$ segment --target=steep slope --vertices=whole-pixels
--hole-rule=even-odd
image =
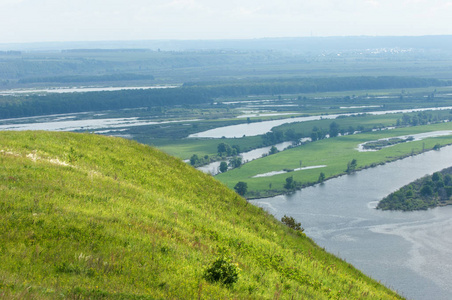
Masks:
[[[342,261],[322,250],[303,234],[283,225],[261,209],[250,204],[213,178],[195,170],[186,164],[159,151],[132,141],[87,134],[36,132],[0,132],[0,291],[0,297],[21,299],[27,297],[34,298],[191,299],[270,298],[359,299],[396,299],[400,297]],[[230,258],[240,269],[238,281],[230,285],[206,281],[204,274],[216,259],[222,255]]]

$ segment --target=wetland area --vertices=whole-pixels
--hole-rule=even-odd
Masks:
[[[286,215],[301,223],[305,234],[329,252],[345,260],[363,272],[409,299],[452,299],[452,206],[409,212],[376,210],[377,203],[395,190],[425,175],[452,166],[452,83],[450,51],[410,48],[406,52],[395,46],[382,51],[349,48],[338,51],[320,49],[303,52],[297,48],[282,53],[275,50],[147,51],[92,50],[40,53],[0,53],[7,67],[0,77],[0,131],[42,130],[47,131],[69,131],[125,138],[155,147],[212,176],[279,220]],[[37,71],[31,67],[33,61],[42,61],[44,68]],[[68,61],[77,61],[79,70],[74,74],[75,66],[68,67]],[[21,72],[22,64],[30,66],[29,73]],[[99,64],[86,64],[86,55]],[[73,148],[67,160],[76,159]],[[244,190],[234,189],[240,183]],[[9,145],[2,145],[6,154]],[[15,58],[23,57],[20,65]]]
[[[452,279],[449,271],[452,266],[452,241],[451,237],[452,225],[450,218],[452,207],[443,207],[417,212],[384,212],[375,209],[376,203],[389,193],[413,180],[443,168],[452,164],[452,146],[447,146],[438,151],[430,151],[352,174],[340,176],[301,190],[269,198],[249,200],[254,204],[263,208],[279,219],[284,215],[289,215],[300,221],[305,229],[305,233],[326,250],[346,260],[367,274],[411,299],[449,299],[452,295],[450,283]],[[93,111],[88,119],[84,119],[85,114],[60,115],[16,120],[17,124],[2,124],[1,130],[36,130],[93,131],[100,134],[126,135],[128,128],[138,128],[142,126],[202,122],[202,120],[186,120],[152,121],[137,117],[119,118],[103,118],[110,113],[96,115]],[[328,115],[265,121],[217,128],[206,135],[219,141],[227,133],[229,137],[241,136],[245,133],[267,134],[275,125],[320,120],[331,122],[330,118],[337,119],[340,115]],[[244,163],[260,159],[268,153],[271,145],[240,153]],[[412,134],[410,141],[421,141],[425,139],[451,135],[450,129]],[[219,174],[220,160],[197,168],[213,175]],[[272,177],[287,173],[287,171],[274,170],[257,174],[251,178]],[[299,173],[306,170],[324,169],[327,165],[312,165],[293,169],[289,174]],[[288,141],[274,145],[281,154],[294,143]],[[414,113],[409,109],[399,111],[379,111],[378,115],[401,113]],[[416,109],[416,113],[425,111],[450,110],[452,107]],[[390,132],[395,130],[390,129],[378,132]],[[5,123],[10,122],[13,120],[1,120]],[[342,116],[352,118],[350,114]],[[295,147],[301,149],[303,145]],[[255,130],[249,131],[252,126]]]
[[[356,266],[365,273],[394,289],[409,299],[450,299],[452,295],[451,280],[452,256],[452,218],[452,206],[434,208],[426,211],[408,212],[400,212],[382,211],[375,209],[377,202],[388,194],[418,178],[440,170],[447,165],[452,165],[452,147],[448,146],[438,151],[432,151],[352,174],[342,176],[291,194],[262,199],[252,200],[251,202],[262,207],[280,219],[283,215],[290,215],[301,221],[307,235],[313,238],[316,243]]]

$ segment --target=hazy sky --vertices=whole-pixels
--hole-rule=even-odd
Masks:
[[[452,0],[268,0],[103,0],[0,0],[0,43],[52,41],[134,40],[153,39],[214,39],[315,36],[377,35],[427,35],[452,34]]]

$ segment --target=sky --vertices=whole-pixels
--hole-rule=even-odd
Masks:
[[[243,39],[273,37],[339,36],[397,36],[452,35],[452,0],[267,0],[100,0],[0,0],[0,43],[48,42],[53,41],[100,41],[174,39]]]

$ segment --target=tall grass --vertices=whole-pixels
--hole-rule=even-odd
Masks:
[[[31,298],[36,299],[232,299],[399,299],[398,295],[363,274],[348,264],[322,250],[303,234],[286,227],[263,210],[252,205],[213,178],[195,170],[184,163],[150,147],[129,140],[85,134],[37,132],[0,132],[0,298],[13,299]],[[240,270],[238,280],[233,286],[205,280],[205,271],[224,252]]]

